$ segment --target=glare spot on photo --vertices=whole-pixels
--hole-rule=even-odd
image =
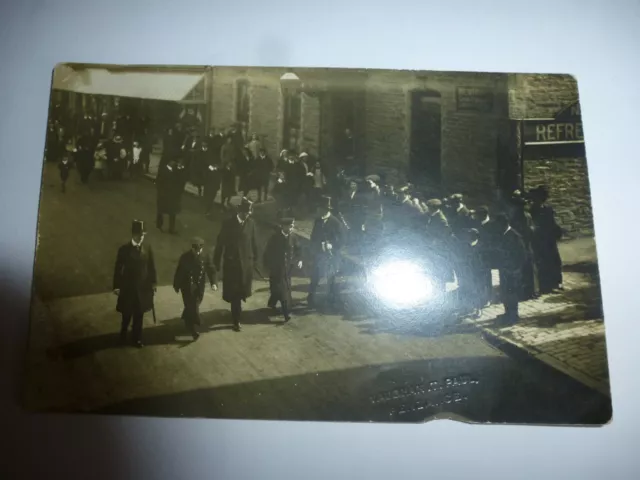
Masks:
[[[399,308],[417,306],[429,300],[433,295],[433,286],[429,277],[418,264],[407,260],[397,260],[384,263],[373,270],[370,282],[379,299],[383,301],[387,306]]]

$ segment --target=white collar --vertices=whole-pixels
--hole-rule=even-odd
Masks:
[[[465,207],[464,204],[461,203],[457,208],[456,211],[456,213],[463,209]]]
[[[140,248],[142,244],[142,240],[140,243],[136,243],[132,238],[131,241],[132,246],[137,247],[135,248]]]
[[[503,233],[504,236],[506,233],[507,233],[512,229],[510,225]]]
[[[432,217],[436,215],[442,211],[439,208],[437,211],[429,215]]]
[[[490,221],[490,218],[487,214],[487,216],[481,223],[481,225],[485,225],[486,224]]]
[[[325,221],[331,216],[331,212],[328,212],[328,213],[322,216],[321,219]]]
[[[470,245],[472,246],[476,246],[478,244],[478,240],[474,240]]]

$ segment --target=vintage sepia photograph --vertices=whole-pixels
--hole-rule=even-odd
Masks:
[[[42,177],[23,403],[29,411],[170,417],[363,422],[421,422],[447,418],[464,422],[545,425],[604,425],[612,419],[605,330],[584,136],[598,135],[582,122],[577,79],[571,75],[277,67],[205,67],[81,64],[58,64],[53,71],[48,120],[43,129]]]

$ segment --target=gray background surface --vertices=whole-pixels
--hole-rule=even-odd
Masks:
[[[382,4],[326,0],[321,2],[268,2],[70,1],[25,0],[1,4],[0,46],[3,66],[0,81],[1,128],[0,222],[0,385],[2,389],[0,478],[305,478],[637,478],[640,462],[634,442],[638,437],[638,315],[640,300],[636,285],[638,223],[636,202],[638,187],[637,127],[640,5],[637,1],[473,1],[411,2],[399,0]],[[117,63],[322,66],[567,73],[578,76],[586,135],[609,349],[614,410],[613,424],[600,429],[473,426],[444,421],[421,425],[379,425],[181,420],[72,416],[29,415],[21,412],[16,402],[28,327],[28,311],[50,77],[54,64],[63,61]]]

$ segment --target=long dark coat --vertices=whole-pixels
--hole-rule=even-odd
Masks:
[[[532,247],[534,231],[534,225],[531,215],[525,210],[524,206],[516,206],[513,210],[510,218],[512,227],[521,235],[525,249],[526,257],[522,272],[522,300],[527,300],[532,298],[537,293],[536,270],[536,266],[534,262],[534,252]]]
[[[345,242],[345,234],[343,224],[334,215],[330,215],[326,221],[319,217],[315,220],[310,239],[314,268],[318,269],[320,276],[329,276],[337,274],[340,268],[340,254]],[[332,249],[331,254],[322,250],[322,242],[327,242],[332,244]]]
[[[230,303],[239,300],[245,300],[252,295],[252,286],[254,267],[254,263],[258,257],[255,227],[253,220],[249,218],[245,220],[244,224],[240,224],[237,216],[233,216],[223,222],[221,229],[217,238],[213,259],[215,270],[220,271],[222,262],[222,270],[223,290],[222,294],[223,300]]]
[[[184,307],[182,315],[182,319],[191,324],[200,325],[199,306],[203,300],[207,277],[211,284],[215,284],[216,280],[215,269],[210,255],[203,253],[198,256],[191,249],[180,257],[177,268],[174,275],[173,288],[182,294]]]
[[[114,269],[113,289],[120,289],[116,309],[120,313],[127,314],[139,312],[143,313],[153,309],[153,289],[157,282],[156,270],[153,252],[150,246],[143,244],[139,250],[130,242],[119,248]]]
[[[157,196],[157,212],[161,214],[178,214],[181,210],[181,200],[184,188],[184,170],[175,165],[167,165],[161,167],[156,178]]]
[[[295,236],[292,233],[286,236],[280,231],[276,231],[270,238],[267,243],[263,256],[263,262],[269,273],[269,280],[271,297],[274,302],[278,301],[291,303],[291,274],[300,259],[300,248]]]
[[[223,168],[220,173],[221,183],[221,187],[222,191],[221,194],[223,198],[232,196],[236,193],[235,186],[235,182],[236,174],[234,169],[232,166],[229,168]]]
[[[533,249],[538,272],[539,284],[541,293],[547,293],[562,284],[562,262],[557,243],[562,236],[562,231],[560,227],[556,222],[554,210],[551,206],[544,204],[532,206],[531,214],[535,227],[535,231],[532,242]]]
[[[450,282],[454,280],[453,273],[455,266],[453,250],[453,243],[449,224],[444,214],[441,211],[432,215],[428,213],[425,215],[426,225],[426,244],[429,251],[430,262],[434,271],[435,278],[441,281]]]
[[[500,250],[498,263],[500,280],[500,291],[502,299],[506,302],[510,299],[515,300],[520,300],[522,293],[522,272],[526,259],[526,250],[521,235],[511,228],[499,238],[499,250]]]

